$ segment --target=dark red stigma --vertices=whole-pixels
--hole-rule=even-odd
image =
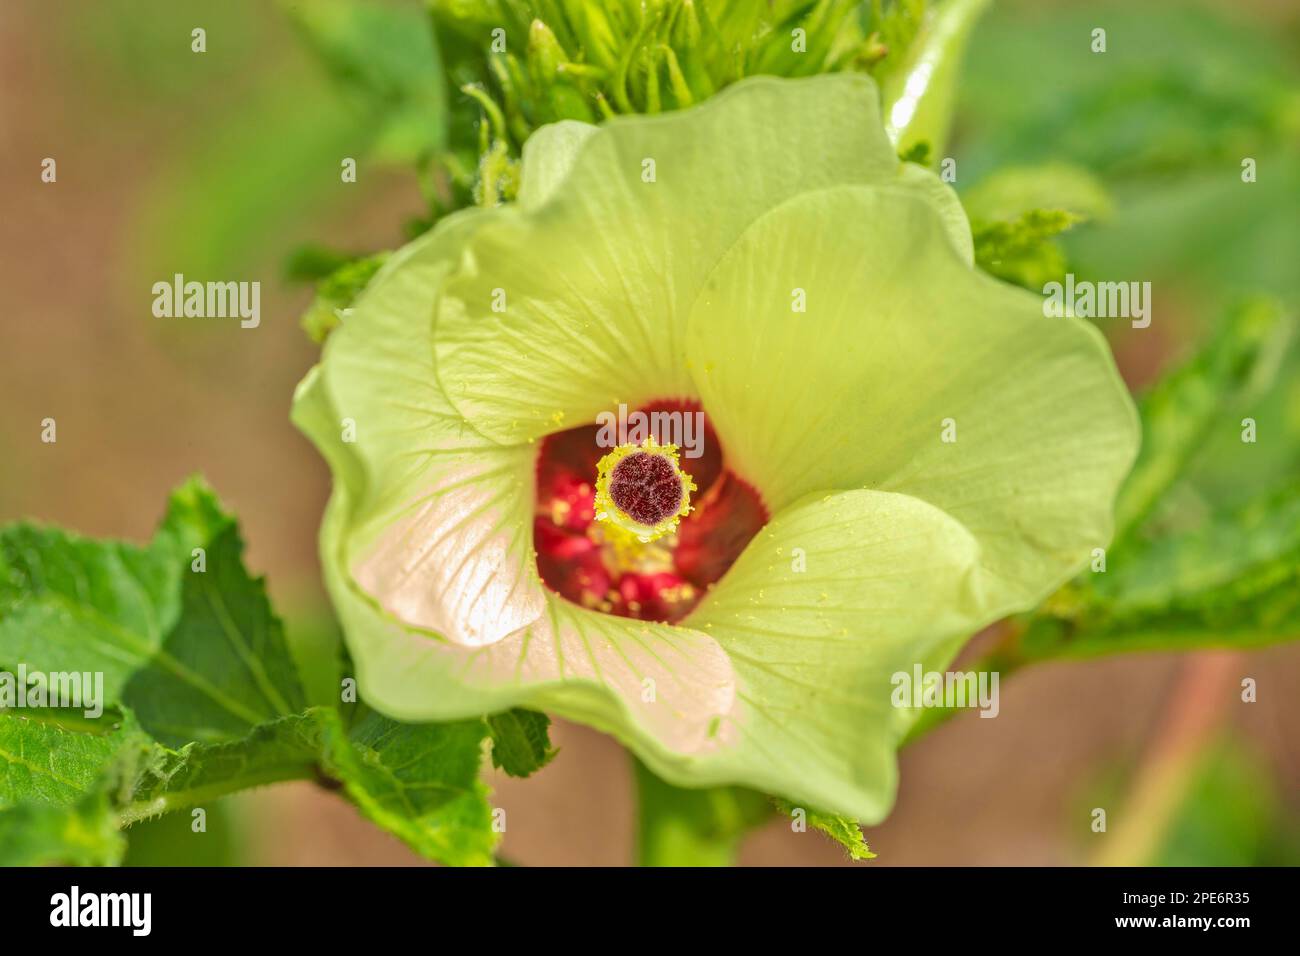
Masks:
[[[615,467],[610,477],[609,494],[615,505],[634,520],[646,526],[653,526],[673,515],[681,508],[683,496],[682,482],[671,463],[664,456],[637,450],[623,459]]]
[[[676,531],[629,554],[626,542],[617,548],[605,543],[606,525],[595,520],[594,490],[598,461],[612,449],[598,445],[599,428],[592,424],[552,434],[542,441],[537,464],[537,508],[533,535],[539,573],[547,587],[570,601],[611,614],[671,623],[683,619],[727,570],[769,518],[759,496],[751,486],[728,469],[716,434],[705,418],[701,456],[679,458],[679,468],[695,482],[691,511],[681,519]],[[663,456],[635,451],[617,464],[610,475],[609,496],[625,514],[650,527],[678,512],[684,496],[682,480]],[[697,404],[668,401],[647,406],[640,411],[699,412]],[[655,436],[663,444],[673,436]]]

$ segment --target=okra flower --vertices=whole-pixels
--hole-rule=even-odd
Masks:
[[[438,721],[524,705],[586,723],[616,736],[663,778],[683,786],[739,783],[872,823],[887,813],[895,788],[897,743],[916,713],[891,706],[892,674],[944,667],[970,633],[1044,598],[1109,541],[1113,497],[1137,450],[1137,419],[1101,335],[1077,318],[1045,319],[1038,298],[975,271],[968,224],[953,191],[925,170],[898,161],[883,131],[875,86],[863,76],[844,74],[797,80],[748,79],[691,110],[594,126],[567,122],[541,128],[526,144],[518,203],[456,214],[388,260],[298,390],[294,418],[328,458],[336,480],[320,538],[323,569],[367,700],[398,719]],[[644,447],[598,442],[597,420],[620,408],[702,417],[704,454],[608,472]],[[677,524],[656,535],[622,534],[610,510],[640,528],[670,515]]]

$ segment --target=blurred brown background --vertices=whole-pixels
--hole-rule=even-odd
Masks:
[[[317,523],[328,491],[328,470],[287,420],[292,389],[318,351],[296,325],[312,291],[285,280],[285,259],[305,242],[362,252],[399,245],[403,221],[424,211],[415,181],[403,170],[362,164],[358,184],[339,182],[339,158],[364,155],[372,132],[365,116],[347,109],[271,3],[5,0],[0,6],[0,289],[0,521],[34,517],[99,536],[146,540],[173,485],[201,471],[243,523],[250,567],[263,574],[291,633],[323,617],[315,549]],[[1129,806],[1160,807],[1164,762],[1180,748],[1230,735],[1229,749],[1250,762],[1282,818],[1295,818],[1300,772],[1300,646],[1232,655],[1143,655],[1038,667],[1004,682],[998,720],[964,714],[904,752],[898,808],[867,837],[881,864],[1060,864],[1106,858],[1105,842],[1126,825],[1122,799],[1113,803],[1109,836],[1090,833],[1090,796],[1118,773]],[[497,779],[497,801],[509,811],[504,854],[524,864],[618,864],[630,862],[633,813],[630,771],[620,747],[590,730],[558,726],[559,758],[529,781]],[[418,863],[400,843],[367,824],[342,800],[296,783],[234,798],[227,816],[240,861],[272,864]],[[235,320],[154,319],[150,286],[174,274],[262,282],[262,327],[244,331]],[[841,851],[814,834],[794,834],[778,820],[746,842],[744,864],[837,864]],[[1144,380],[1178,345],[1153,335],[1148,353],[1120,355],[1128,373]],[[1240,704],[1238,685],[1244,675],[1258,679],[1259,703]],[[208,53],[190,53],[190,29],[206,28]],[[41,419],[57,419],[58,443],[40,442]],[[57,184],[40,182],[44,157],[57,159]],[[1263,4],[1251,14],[1269,21],[1281,5]]]

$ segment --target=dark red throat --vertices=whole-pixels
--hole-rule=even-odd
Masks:
[[[715,431],[705,418],[701,455],[680,458],[680,468],[696,482],[691,509],[672,534],[640,547],[623,542],[617,547],[605,537],[605,525],[595,520],[595,483],[598,460],[612,449],[598,445],[599,428],[593,424],[551,434],[541,443],[537,465],[537,505],[534,528],[539,573],[547,587],[572,602],[611,614],[670,623],[682,620],[726,571],[769,518],[757,491],[729,470]],[[609,488],[614,504],[640,523],[653,526],[679,510],[684,490],[670,463],[661,456],[634,451],[615,466]],[[692,414],[701,410],[693,403],[666,401],[647,406],[640,411]]]

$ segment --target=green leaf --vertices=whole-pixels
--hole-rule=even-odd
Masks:
[[[972,234],[977,265],[990,274],[1033,291],[1040,291],[1046,283],[1059,279],[1066,273],[1066,262],[1058,246],[1052,241],[1053,237],[1071,228],[1080,219],[1073,214],[1059,209],[1035,209],[1024,213],[1012,221],[989,222],[972,220]]]
[[[190,482],[175,494],[155,540],[147,547],[89,540],[55,529],[18,525],[0,529],[0,666],[46,673],[103,674],[103,695],[92,703],[109,706],[97,719],[80,710],[27,709],[0,711],[0,833],[22,831],[22,840],[4,840],[8,862],[112,863],[119,859],[125,843],[116,830],[164,785],[174,793],[195,773],[192,740],[225,737],[248,729],[279,708],[301,707],[301,693],[276,620],[271,616],[262,584],[249,578],[240,564],[242,546],[234,523],[199,482]],[[223,765],[214,759],[203,762],[205,772],[222,783],[214,792],[229,792],[248,779],[243,753]],[[185,760],[154,741],[146,729],[160,740],[186,742]],[[210,782],[205,792],[189,779],[196,800],[215,790]]]
[[[325,772],[342,783],[346,793],[366,817],[402,839],[422,855],[452,865],[490,865],[499,838],[488,801],[488,790],[478,777],[485,727],[481,719],[438,724],[404,724],[368,711],[346,731],[335,711],[319,710]]]
[[[147,667],[136,672],[126,689],[123,701],[134,710],[143,727],[164,743],[179,745],[191,741],[211,741],[239,737],[258,724],[303,710],[306,700],[281,625],[270,609],[264,580],[251,578],[242,564],[243,544],[234,518],[222,511],[214,495],[200,482],[192,481],[174,493],[159,538],[176,542],[181,563],[181,617]],[[204,548],[206,570],[195,571],[194,547]]]
[[[774,801],[779,811],[788,816],[792,816],[801,811],[806,814],[806,823],[840,845],[854,861],[873,859],[876,855],[869,849],[858,823],[845,817],[796,806],[784,799],[775,798]]]
[[[1250,646],[1300,637],[1300,489],[1289,488],[1264,497],[1237,512],[1211,517],[1192,529],[1135,540],[1108,555],[1106,573],[1088,574],[1053,598],[1045,608],[1049,616],[1036,622],[1022,641],[1022,651],[1030,658],[1064,655],[1088,655],[1122,650],[1185,649],[1201,646]]]
[[[1204,517],[1192,528],[1134,542],[1130,548],[1114,554],[1106,574],[1088,574],[1089,594],[1116,614],[1169,605],[1184,596],[1194,598],[1243,581],[1244,574],[1266,570],[1259,579],[1263,589],[1277,576],[1290,577],[1300,572],[1300,564],[1294,559],[1300,552],[1300,488],[1292,487],[1270,494],[1233,513]]]
[[[558,752],[551,745],[548,732],[550,720],[544,713],[517,708],[487,717],[492,740],[492,762],[494,766],[515,777],[526,777],[548,764]]]
[[[320,746],[320,709],[312,709],[302,714],[280,718],[258,726],[242,739],[214,744],[189,743],[175,750],[160,744],[149,744],[123,754],[118,765],[125,779],[119,817],[124,826],[178,809],[196,806],[233,792],[281,781],[316,777]]]
[[[75,803],[104,777],[132,731],[124,726],[103,735],[71,731],[60,725],[58,712],[46,710],[22,710],[0,709],[0,811],[27,802],[56,806],[68,806]]]
[[[1283,353],[1286,341],[1293,333],[1293,322],[1270,300],[1258,299],[1246,302],[1228,314],[1197,354],[1179,369],[1167,375],[1141,399],[1139,409],[1142,421],[1143,442],[1137,461],[1119,495],[1116,507],[1116,547],[1148,516],[1187,467],[1190,460],[1212,435],[1221,430],[1240,432],[1239,416],[1232,413],[1242,399],[1265,389],[1276,373],[1275,357]]]
[[[35,672],[104,672],[103,715],[88,718],[82,710],[0,709],[0,863],[114,863],[121,858],[124,842],[116,830],[176,809],[199,806],[236,791],[290,779],[314,779],[340,791],[370,818],[427,856],[451,864],[489,864],[497,841],[487,789],[477,778],[488,726],[481,718],[452,724],[399,724],[363,708],[306,707],[297,670],[260,580],[251,579],[242,565],[242,543],[235,523],[205,486],[193,480],[175,492],[155,539],[146,547],[84,539],[57,529],[18,525],[0,529],[0,670],[20,664]],[[543,716],[519,717],[517,747],[538,746],[549,757]],[[18,705],[12,681],[0,684],[0,703]],[[521,749],[511,751],[512,762],[535,756]]]
[[[0,529],[0,666],[11,668],[23,663],[42,671],[92,671],[104,673],[104,692],[112,700],[119,699],[129,676],[155,653],[180,616],[179,569],[178,555],[170,540],[163,547],[143,549],[126,544],[88,540],[60,530],[20,524]]]
[[[989,273],[1039,293],[1045,283],[1062,278],[1066,270],[1066,258],[1053,238],[1083,221],[1109,218],[1113,208],[1105,188],[1090,172],[1067,164],[1053,163],[1037,166],[1004,168],[962,195],[962,204],[971,218],[977,263]]]
[[[0,867],[60,865],[85,866],[114,865],[121,861],[126,848],[126,840],[118,829],[116,816],[105,793],[92,791],[70,807],[59,807],[33,802],[25,802],[0,812]]]
[[[1216,428],[1197,452],[1178,488],[1180,492],[1200,500],[1217,510],[1241,507],[1262,495],[1293,483],[1300,472],[1300,341],[1293,307],[1289,307],[1285,324],[1288,342],[1264,356],[1258,379],[1260,389],[1248,388],[1224,418],[1235,427]],[[1246,416],[1255,420],[1258,440],[1253,443],[1242,442],[1241,422]],[[1158,519],[1167,523],[1173,518],[1170,506],[1159,510]]]
[[[481,720],[442,724],[401,724],[366,709],[349,727],[335,708],[316,707],[257,727],[241,740],[210,745],[190,744],[175,751],[157,744],[138,753],[131,761],[127,795],[119,811],[121,822],[130,824],[179,809],[196,806],[229,793],[290,779],[314,779],[340,791],[372,821],[400,838],[422,855],[449,865],[489,865],[497,841],[487,789],[478,778],[485,727]]]
[[[134,711],[143,728],[167,745],[237,738],[259,723],[303,710],[306,702],[279,622],[271,613],[263,581],[250,578],[242,566],[242,544],[236,524],[202,483],[194,479],[173,493],[167,515],[153,542],[146,549],[123,543],[90,541],[57,529],[17,525],[0,530],[0,661],[43,671],[104,672],[105,704],[123,703]]]
[[[1047,282],[1060,280],[1067,270],[1067,259],[1055,238],[1083,221],[1107,219],[1113,212],[1110,198],[1102,184],[1088,171],[1067,164],[1054,163],[1033,167],[1010,167],[993,174],[963,195],[962,202],[971,219],[977,265],[993,275],[1039,293]]]
[[[98,726],[99,734],[68,729],[81,723],[74,715],[47,709],[0,710],[0,866],[65,865],[111,865],[119,862],[127,844],[118,831],[118,818],[110,799],[121,749],[141,739],[139,729],[125,720]]]
[[[334,272],[345,267],[357,257],[353,255],[330,247],[320,243],[308,242],[299,246],[288,255],[284,264],[284,274],[286,279],[293,282],[318,282],[326,279]]]
[[[300,321],[302,327],[313,341],[319,344],[342,322],[353,302],[389,257],[387,251],[372,255],[348,260],[334,269],[318,284],[315,299]]]
[[[632,758],[637,783],[638,805],[637,860],[642,866],[728,866],[734,864],[736,852],[743,835],[771,818],[772,808],[768,798],[756,791],[738,787],[687,789],[668,784],[653,774],[638,760]]]

